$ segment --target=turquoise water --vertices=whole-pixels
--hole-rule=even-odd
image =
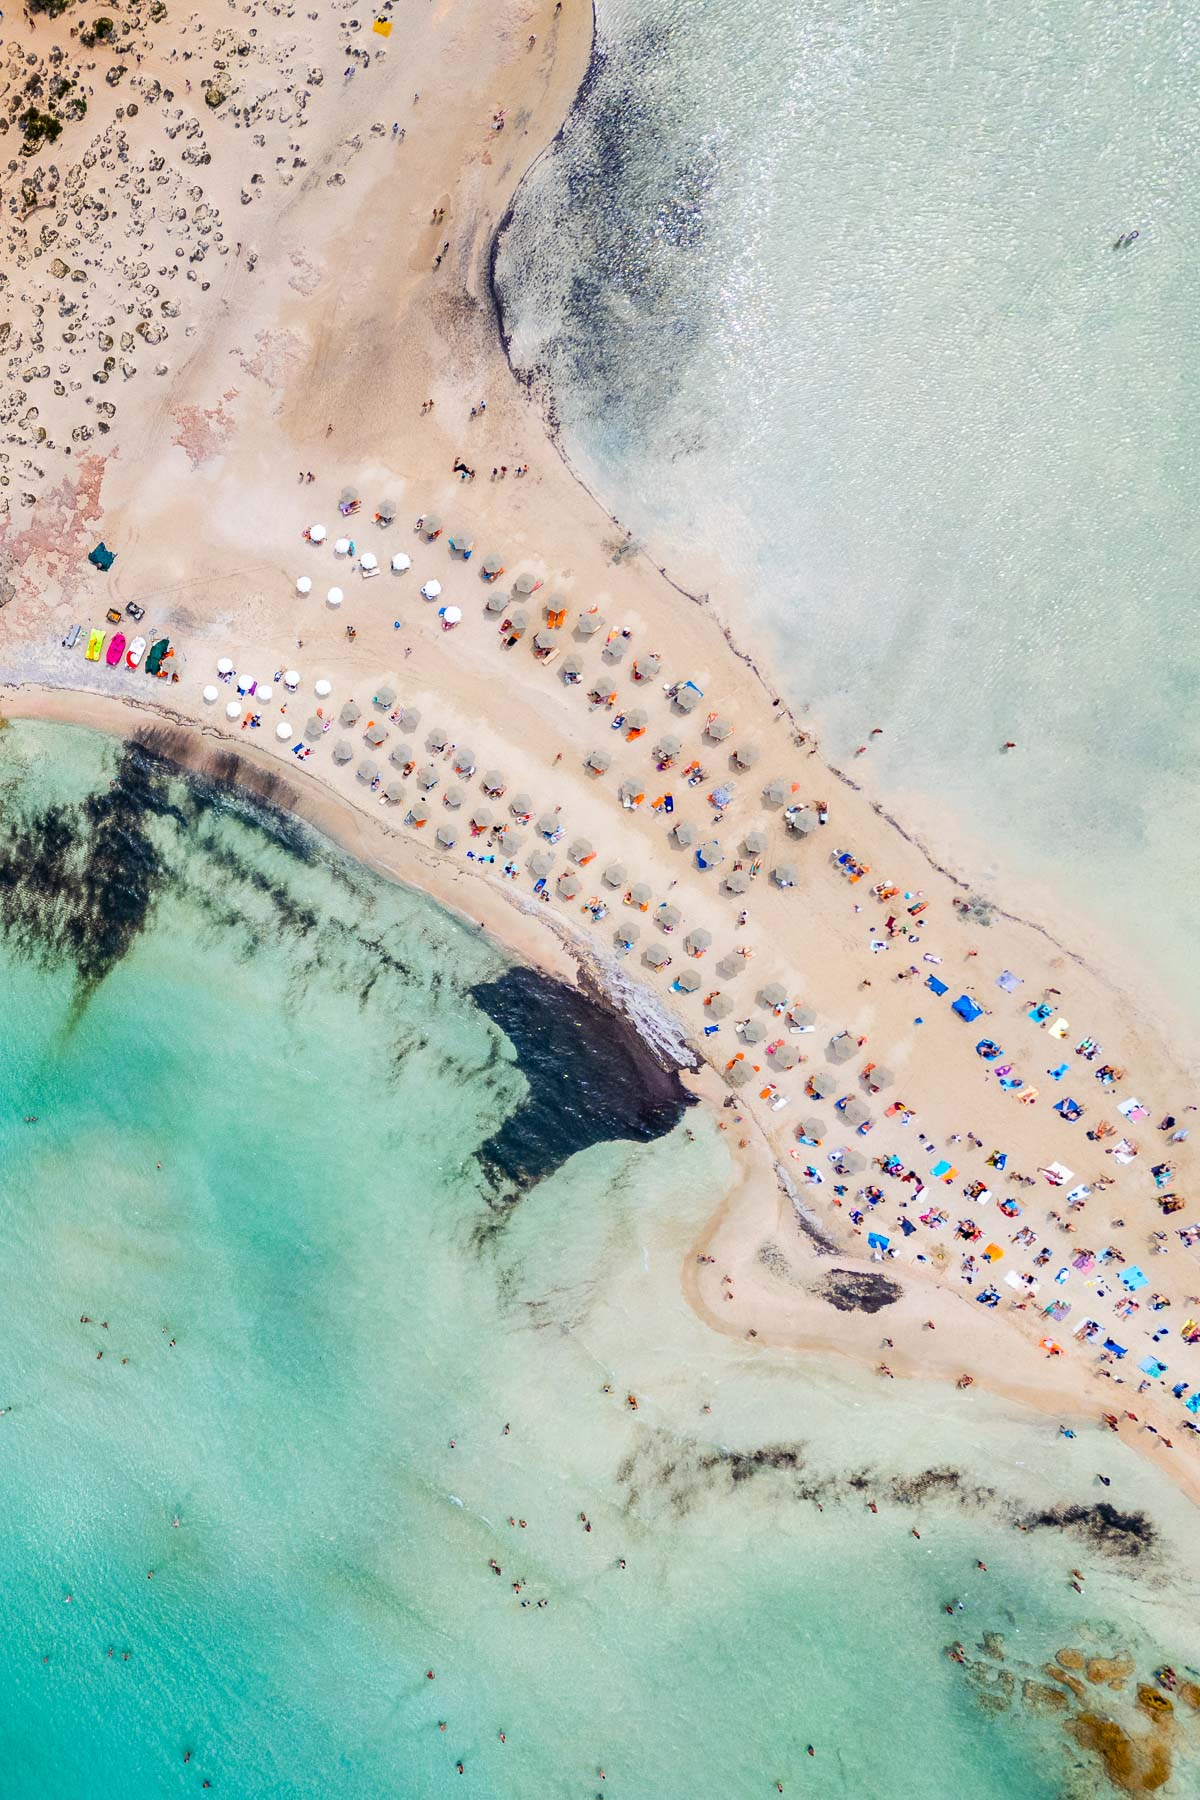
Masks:
[[[0,1315],[5,1323],[0,1472],[5,1795],[159,1796],[198,1790],[258,1796],[426,1795],[453,1790],[503,1796],[593,1794],[663,1795],[792,1793],[940,1800],[1095,1793],[1102,1784],[1052,1720],[982,1713],[943,1646],[993,1628],[1035,1663],[1064,1642],[1129,1645],[1142,1664],[1200,1662],[1186,1506],[1119,1446],[1103,1446],[1117,1504],[1153,1519],[1158,1545],[1136,1560],[1055,1530],[1014,1531],[1014,1520],[1050,1503],[1095,1501],[1090,1441],[1066,1449],[1050,1424],[903,1388],[714,1335],[681,1300],[679,1269],[723,1189],[725,1151],[699,1114],[655,1142],[598,1141],[514,1199],[490,1185],[475,1152],[522,1107],[528,1080],[473,991],[505,973],[499,953],[420,898],[380,882],[288,825],[195,790],[89,734],[22,724],[0,734],[0,1003],[5,1049],[0,1097]],[[62,950],[98,888],[125,923],[98,975],[95,917],[83,968]],[[135,892],[99,866],[94,802],[116,794],[124,870],[154,871]],[[23,900],[57,842],[59,899]],[[950,1466],[959,1482],[938,1494],[902,1482]],[[1073,1563],[1088,1568],[1086,1603],[1063,1580]],[[1187,1751],[1168,1794],[1195,1792]]]
[[[1196,885],[1197,650],[1192,621],[1200,569],[1200,527],[1195,506],[1200,355],[1192,298],[1197,212],[1196,20],[1184,1],[1005,4],[966,11],[943,0],[822,0],[786,10],[759,0],[598,0],[600,58],[556,152],[539,163],[501,240],[497,274],[514,363],[544,376],[569,454],[612,509],[691,590],[709,592],[735,628],[756,625],[782,687],[841,765],[877,724],[885,734],[855,768],[934,848],[1012,900],[1031,885],[1083,904],[1137,958],[1152,959],[1195,1014],[1200,985],[1192,896]]]

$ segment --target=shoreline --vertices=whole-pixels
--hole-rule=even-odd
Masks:
[[[300,629],[316,635],[339,697],[396,665],[399,643],[405,653],[394,678],[420,700],[425,724],[434,716],[425,697],[432,696],[439,712],[444,708],[453,728],[486,739],[485,754],[554,795],[575,828],[613,836],[612,812],[618,769],[604,786],[573,770],[596,740],[619,751],[631,769],[634,753],[609,736],[604,715],[578,720],[581,695],[570,700],[554,674],[548,682],[527,654],[512,652],[506,665],[481,648],[476,613],[447,640],[428,610],[413,612],[414,592],[395,600],[407,637],[397,639],[382,619],[361,624],[367,663],[342,641],[332,616],[298,609],[288,571],[313,553],[294,544],[304,517],[330,512],[339,477],[325,472],[331,454],[340,469],[340,480],[355,479],[373,494],[377,488],[399,489],[402,511],[449,505],[520,549],[510,560],[513,575],[521,565],[567,571],[559,580],[572,607],[602,603],[611,623],[629,620],[638,652],[659,644],[683,644],[684,670],[662,670],[681,680],[686,669],[702,680],[706,693],[745,727],[738,736],[771,746],[760,767],[763,777],[784,772],[814,800],[817,783],[832,775],[846,790],[837,800],[833,834],[816,833],[820,848],[785,840],[774,817],[763,818],[780,852],[804,870],[792,897],[773,886],[765,873],[752,895],[754,916],[748,935],[735,940],[733,908],[711,881],[696,880],[643,811],[620,817],[620,847],[662,895],[678,886],[687,925],[703,925],[716,939],[713,956],[736,943],[759,956],[752,976],[742,970],[736,990],[739,1011],[754,1013],[753,991],[761,981],[786,971],[819,1014],[821,1037],[796,1039],[814,1063],[824,1039],[838,1030],[870,1041],[869,1055],[884,1054],[901,1065],[901,1081],[922,1122],[941,1143],[962,1122],[965,1107],[989,1111],[985,1126],[1002,1134],[1022,1167],[1039,1167],[1052,1131],[1047,1107],[1035,1119],[982,1085],[941,1017],[932,1032],[915,1033],[908,987],[874,984],[862,969],[879,969],[847,904],[866,907],[867,891],[845,886],[826,866],[827,845],[839,845],[869,856],[878,876],[890,875],[888,864],[915,850],[927,865],[918,878],[937,885],[917,890],[933,907],[966,885],[845,775],[794,741],[801,728],[785,707],[771,707],[771,687],[751,653],[742,649],[711,603],[683,590],[643,554],[618,568],[602,545],[596,515],[613,518],[573,469],[556,432],[523,453],[532,463],[546,441],[555,452],[554,465],[513,488],[495,482],[478,490],[445,475],[452,447],[439,425],[415,426],[415,395],[428,390],[442,403],[439,419],[499,365],[510,370],[493,281],[496,247],[520,185],[563,131],[595,55],[595,17],[581,78],[566,80],[557,65],[544,82],[544,101],[552,109],[570,86],[554,136],[540,143],[513,178],[511,162],[498,176],[493,162],[494,144],[502,160],[510,140],[473,148],[470,132],[480,129],[476,110],[484,85],[447,98],[431,129],[436,138],[426,174],[433,193],[447,193],[452,217],[459,198],[467,227],[466,247],[455,251],[460,280],[449,295],[401,248],[414,221],[381,216],[379,197],[390,192],[386,142],[373,150],[376,172],[357,209],[316,199],[315,235],[325,231],[334,250],[363,234],[374,253],[364,260],[362,291],[347,297],[337,270],[326,270],[301,305],[268,289],[299,252],[280,244],[254,290],[245,325],[216,320],[211,342],[193,352],[173,419],[159,416],[146,427],[158,431],[163,460],[154,507],[141,492],[135,471],[111,456],[113,511],[104,510],[104,526],[122,546],[116,573],[103,593],[77,601],[73,587],[59,602],[39,595],[24,617],[29,621],[27,665],[3,684],[7,710],[128,735],[128,713],[154,721],[152,729],[181,733],[206,753],[235,756],[249,766],[270,773],[289,795],[287,806],[353,857],[417,888],[474,926],[475,915],[514,955],[559,979],[575,979],[581,966],[602,967],[596,934],[523,889],[500,884],[380,820],[374,832],[359,802],[362,790],[342,789],[316,769],[278,773],[282,752],[224,727],[199,708],[199,669],[234,647],[240,664],[268,670],[281,659],[299,615]],[[1045,928],[1011,913],[975,934],[987,948],[984,969],[972,970],[964,955],[966,926],[935,911],[939,959],[956,965],[948,981],[991,987],[991,964],[1028,969],[1027,1000],[1068,974],[1080,991],[1072,994],[1071,1014],[1112,1042],[1127,1043],[1151,1071],[1147,1091],[1164,1088],[1159,1105],[1174,1104],[1176,1047],[1167,1050],[1157,1021]],[[153,588],[167,596],[164,616],[189,650],[189,665],[177,694],[192,710],[175,710],[68,684],[50,656],[39,667],[37,646],[74,611],[101,611],[107,595],[118,605],[133,590],[149,597]],[[789,1305],[798,1314],[804,1309],[794,1292],[781,1301],[754,1260],[765,1226],[779,1221],[784,1204],[778,1174],[794,1151],[795,1127],[809,1104],[801,1096],[802,1075],[775,1083],[775,1071],[763,1056],[762,1079],[796,1103],[780,1116],[766,1107],[744,1106],[748,1175],[735,1178],[719,1219],[735,1231],[729,1247],[751,1292],[716,1320],[697,1275],[695,1299],[687,1292],[693,1271],[686,1263],[680,1284],[700,1315],[722,1331],[759,1329],[752,1321]],[[978,1358],[978,1384],[1003,1394],[1004,1386],[990,1367],[997,1352],[1042,1366],[1028,1329],[1010,1313],[989,1320],[946,1283],[948,1257],[933,1270],[902,1265],[914,1307],[944,1315],[963,1357]],[[261,321],[263,339],[281,331],[290,340],[278,356],[284,372],[269,378],[252,373],[276,409],[239,433],[196,423],[203,399],[222,394],[215,413],[224,418],[238,392],[220,385],[229,381],[229,356],[248,364],[243,337]],[[655,992],[639,957],[623,966],[662,1018],[681,1020],[675,1034],[703,1060],[697,1076],[683,1078],[724,1123],[727,1093],[718,1068],[733,1053],[742,1054],[728,1027],[715,1040],[700,1038],[683,1005],[661,989]],[[470,441],[473,454],[501,456],[529,427],[528,391],[514,377],[511,392],[488,392],[488,421]],[[489,91],[505,83],[506,105],[531,118],[532,89],[544,77],[540,60],[528,55],[517,75],[507,41],[485,73]],[[1082,1410],[1096,1407],[1094,1371],[1076,1360],[1060,1365],[1054,1396],[1071,1392]],[[331,333],[337,342],[367,345],[368,327],[378,329],[378,309],[387,301],[395,308],[394,343],[376,351],[373,342],[356,357],[330,358]],[[319,502],[316,496],[297,502],[292,470],[298,459],[323,464]],[[467,586],[456,564],[446,576],[445,546],[412,543],[424,571]],[[897,1366],[927,1378],[951,1379],[922,1349],[896,1351]],[[761,808],[743,798],[727,829],[740,832],[758,823]],[[803,1334],[781,1322],[763,1340],[798,1350],[806,1347]],[[1153,1195],[1122,1202],[1123,1212],[1154,1223]],[[489,331],[478,290],[484,271],[498,332]],[[267,532],[257,547],[267,553],[248,566],[245,545],[251,533]],[[444,180],[445,157],[457,146],[460,164],[449,187]],[[662,703],[653,729],[684,727]],[[275,550],[271,530],[284,518],[290,547]],[[844,1220],[812,1212],[854,1244]],[[280,577],[276,597],[254,590],[253,583]],[[507,212],[498,221],[488,206],[507,193]],[[394,396],[404,395],[407,407],[403,437]],[[659,690],[626,690],[630,699],[655,700]],[[1057,955],[1042,962],[1043,946],[1026,942],[1041,935]],[[191,571],[174,589],[167,576],[173,569]],[[673,941],[676,972],[685,967],[679,939]],[[329,432],[322,438],[313,422],[330,416]],[[864,1260],[854,1248],[838,1249],[839,1258]],[[1020,1010],[1002,1028],[1015,1034],[1020,1026]],[[1195,1493],[1190,1472],[1171,1475]],[[470,428],[462,419],[452,428],[463,441]],[[254,510],[242,511],[242,494],[254,494]],[[690,1002],[692,1019],[702,1018],[698,997]],[[297,641],[309,662],[312,638]],[[209,600],[209,619],[192,592]],[[841,1348],[860,1361],[866,1349]],[[388,270],[401,270],[398,293]],[[16,602],[3,621],[16,625]],[[613,682],[627,680],[624,669],[612,671]],[[571,767],[554,773],[571,750]],[[758,772],[742,785],[759,788]],[[1073,1140],[1072,1157],[1088,1154]],[[504,669],[499,707],[497,669]]]

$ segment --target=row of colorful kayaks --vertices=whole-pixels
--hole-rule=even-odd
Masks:
[[[169,648],[169,639],[164,637],[154,643],[147,655],[147,639],[140,634],[128,642],[124,634],[118,630],[109,640],[105,651],[106,631],[102,628],[93,628],[88,635],[85,653],[86,659],[91,662],[100,662],[102,654],[107,666],[116,667],[123,661],[128,668],[137,669],[144,660],[147,674],[157,675]],[[73,648],[84,629],[76,626],[65,641],[66,647]]]

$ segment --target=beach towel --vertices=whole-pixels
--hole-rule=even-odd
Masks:
[[[1049,1035],[1057,1039],[1062,1039],[1066,1037],[1069,1031],[1069,1024],[1065,1018],[1059,1017],[1049,1029]]]
[[[948,984],[941,981],[933,975],[929,975],[926,979],[926,985],[936,996],[944,996],[948,991]]]
[[[1103,1348],[1119,1359],[1122,1359],[1127,1353],[1127,1347],[1122,1346],[1110,1337],[1104,1339]]]
[[[101,540],[88,555],[87,560],[94,566],[103,571],[110,569],[115,559],[115,555]]]
[[[1132,1293],[1148,1285],[1148,1279],[1142,1270],[1136,1266],[1121,1270],[1118,1279],[1125,1288],[1127,1292]]]
[[[1167,1372],[1167,1365],[1152,1355],[1148,1355],[1138,1363],[1139,1369],[1153,1379],[1157,1379]]]
[[[996,978],[996,985],[1006,992],[1013,993],[1023,984],[1022,978],[1018,977],[1010,971],[1005,970]]]
[[[1027,1016],[1036,1024],[1042,1025],[1052,1014],[1054,1008],[1044,1003],[1040,1003],[1029,1011]]]
[[[1189,1398],[1185,1403],[1185,1410],[1194,1415],[1200,1412],[1200,1390]]]
[[[1138,1098],[1131,1097],[1117,1104],[1117,1110],[1132,1123],[1148,1117],[1148,1110]]]
[[[889,1238],[877,1232],[872,1231],[868,1233],[868,1243],[871,1248],[886,1251],[889,1246]]]

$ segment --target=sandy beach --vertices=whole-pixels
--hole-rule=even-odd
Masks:
[[[1122,980],[1071,947],[1089,941],[1084,923],[982,907],[849,781],[832,772],[771,691],[761,647],[739,634],[733,595],[702,608],[646,561],[575,481],[505,361],[488,284],[492,241],[521,175],[554,137],[589,61],[593,23],[587,6],[440,0],[428,13],[368,15],[256,5],[159,21],[131,7],[119,47],[89,49],[80,77],[88,109],[6,179],[0,575],[1,712],[153,734],[162,753],[211,771],[236,753],[260,793],[564,980],[584,970],[697,1070],[688,1077],[731,1140],[742,1174],[698,1243],[680,1246],[683,1291],[713,1329],[947,1383],[946,1405],[972,1403],[961,1377],[1092,1433],[1104,1413],[1194,1495],[1200,1472],[1178,1385],[1190,1371],[1180,1331],[1200,1308],[1193,1213],[1164,1208],[1189,1188],[1195,1053],[1131,960]],[[14,118],[16,57],[38,57],[49,93],[57,66],[83,58],[68,17],[13,20],[4,104]],[[90,628],[172,642],[166,680],[83,656]],[[832,1269],[861,1278],[852,1303],[830,1298]],[[86,559],[101,538],[117,556],[106,574]],[[511,817],[519,792],[533,802],[528,823]]]

